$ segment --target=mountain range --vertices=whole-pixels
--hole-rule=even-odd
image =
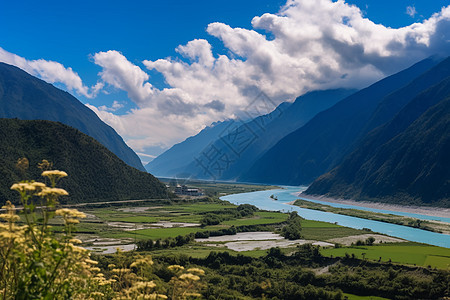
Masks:
[[[404,104],[412,100],[417,94],[442,80],[448,70],[448,59],[440,63],[442,59],[432,57],[421,61],[407,69],[383,79],[337,103],[332,107],[318,114],[305,125],[280,140],[275,146],[270,149],[246,171],[240,177],[240,181],[292,185],[305,185],[309,184],[321,175],[329,171],[340,163],[345,156],[353,151],[359,142],[370,130],[388,120],[400,110]]]
[[[346,156],[342,163],[329,172],[319,177],[307,190],[306,194],[318,194],[333,197],[377,201],[391,202],[405,204],[429,204],[450,207],[450,75],[436,85],[419,94],[402,109],[392,120],[372,131],[359,143],[354,152]]]
[[[281,104],[272,111],[250,120],[238,119],[225,121],[206,128],[195,136],[189,138],[183,142],[174,146],[151,162],[146,166],[147,170],[159,176],[176,177],[192,177],[206,179],[235,180],[240,175],[242,171],[247,169],[267,150],[277,143],[283,137],[302,126],[321,111],[328,108],[356,91],[352,89],[336,89],[310,92],[296,99],[293,103],[285,102]],[[273,105],[269,98],[259,98],[260,103],[253,104],[264,106],[264,110]]]
[[[129,165],[142,171],[146,171],[139,158],[135,153],[112,128],[99,119],[95,113],[70,94],[57,88],[52,85],[37,78],[14,66],[3,63],[0,63],[0,118],[16,118],[26,120],[44,120],[57,121],[75,128],[97,140]]]

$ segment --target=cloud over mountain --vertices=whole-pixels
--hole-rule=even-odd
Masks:
[[[43,59],[33,60],[28,60],[22,57],[7,51],[0,47],[0,62],[2,62],[19,67],[32,75],[37,76],[50,83],[63,83],[69,91],[73,91],[88,98],[91,98],[96,96],[99,90],[103,89],[103,83],[98,83],[92,87],[90,93],[88,87],[83,84],[82,80],[77,73],[73,71],[70,67],[66,68],[60,63],[53,61],[48,61]]]

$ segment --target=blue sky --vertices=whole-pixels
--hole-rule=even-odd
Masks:
[[[342,86],[361,87],[398,70],[441,49],[447,51],[447,36],[442,42],[431,44],[425,41],[441,28],[425,21],[450,3],[442,0],[428,1],[348,1],[335,6],[332,1],[290,0],[291,8],[280,11],[286,1],[271,0],[185,1],[82,1],[2,1],[0,7],[0,61],[13,63],[33,74],[69,91],[99,114],[102,119],[116,129],[136,152],[154,155],[200,130],[211,122],[232,117],[253,97],[257,90],[262,90],[278,103],[291,100],[307,90]],[[358,61],[346,61],[346,55],[333,48],[332,54],[327,52],[330,45],[320,40],[322,30],[340,42],[351,44],[345,51],[354,51],[356,43],[364,51]],[[280,74],[286,64],[286,72],[297,81],[284,80]],[[443,11],[440,17],[433,20],[447,26],[447,16]],[[408,26],[416,22],[424,26],[395,31],[388,30]],[[383,45],[397,45],[394,50],[383,51]],[[340,33],[342,23],[346,22],[347,14],[350,25]],[[369,20],[382,26],[361,24]],[[315,65],[315,53],[323,58]],[[211,103],[220,103],[219,108],[211,109]],[[352,9],[348,4],[354,4],[359,8],[359,12]],[[413,37],[417,40],[412,44],[406,36]],[[256,21],[252,24],[252,18],[264,16]],[[335,13],[341,17],[330,20]],[[49,62],[61,63],[61,68]],[[144,162],[149,158],[143,155]]]

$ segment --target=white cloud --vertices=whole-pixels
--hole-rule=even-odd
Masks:
[[[180,57],[171,57],[155,60],[144,60],[141,65],[133,63],[120,52],[113,50],[97,53],[92,56],[94,63],[101,67],[100,82],[88,92],[76,73],[55,62],[29,61],[9,53],[0,52],[0,56],[49,80],[63,80],[68,87],[86,95],[93,95],[109,86],[126,92],[128,96],[138,107],[123,115],[114,114],[121,104],[115,103],[110,106],[95,107],[88,104],[102,119],[116,129],[134,150],[141,151],[151,146],[168,147],[201,130],[204,126],[216,121],[231,118],[247,107],[256,96],[262,91],[276,103],[292,99],[310,90],[340,87],[363,87],[383,77],[398,71],[428,56],[438,53],[450,54],[450,5],[423,22],[396,29],[377,24],[366,18],[360,9],[341,0],[288,0],[276,15],[268,13],[252,18],[253,29],[235,28],[220,22],[208,24],[207,33],[222,42],[228,51],[228,55],[218,55],[206,39],[196,39],[175,48]],[[169,87],[162,89],[156,88],[145,68],[161,73]],[[412,6],[407,12],[416,14]]]
[[[154,91],[152,86],[149,82],[145,82],[150,78],[148,74],[141,70],[138,66],[134,65],[130,62],[118,51],[111,50],[109,51],[96,53],[93,57],[95,63],[103,68],[102,72],[98,73],[104,82],[127,92],[130,99],[132,99],[137,105],[141,105],[145,104],[146,100],[153,95]]]
[[[410,17],[414,18],[417,13],[415,6],[407,6],[406,11],[406,15],[407,13]]]
[[[100,76],[107,83],[125,91],[139,107],[123,117],[102,116],[106,120],[118,117],[121,121],[119,128],[126,128],[125,135],[137,128],[142,136],[132,135],[129,140],[130,145],[142,149],[155,143],[170,145],[181,140],[211,122],[232,117],[247,106],[262,90],[276,103],[289,100],[309,90],[339,87],[363,87],[383,77],[398,71],[421,59],[439,52],[448,53],[450,36],[450,7],[444,8],[426,21],[397,29],[389,28],[365,18],[360,9],[343,1],[317,0],[289,0],[278,14],[265,14],[252,19],[253,29],[234,28],[222,23],[208,24],[207,33],[220,40],[229,51],[229,55],[214,54],[210,43],[203,39],[195,39],[175,49],[185,60],[170,57],[153,61],[143,60],[146,69],[160,71],[170,88],[159,90],[151,85],[149,76],[138,66],[131,63],[121,53],[114,51],[102,52],[95,55],[95,62],[104,68]]]
[[[85,86],[77,73],[73,71],[70,67],[66,68],[61,64],[57,62],[40,59],[36,60],[28,60],[22,57],[7,51],[0,47],[0,61],[9,64],[19,67],[32,75],[37,76],[50,83],[61,83],[65,85],[69,91],[75,91],[79,94],[89,98],[95,97],[98,91],[103,87],[101,83],[94,86],[91,93],[89,91],[89,87]]]
[[[103,111],[114,112],[124,107],[124,104],[119,102],[115,100],[114,100],[112,105],[109,107],[105,105],[98,107],[99,110]]]

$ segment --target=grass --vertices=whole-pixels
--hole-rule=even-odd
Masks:
[[[209,255],[211,251],[225,251],[228,249],[224,247],[215,247],[214,249],[211,247],[199,245],[185,245],[185,246],[174,248],[165,249],[153,250],[149,252],[156,261],[160,256],[165,257],[173,255],[173,256],[178,255],[186,255],[190,257],[197,258],[204,258]]]
[[[131,216],[129,217],[124,217],[114,218],[114,217],[109,220],[110,221],[122,222],[139,223],[155,223],[159,221],[160,219],[161,218],[146,216]]]
[[[325,241],[329,239],[336,238],[345,237],[355,235],[365,234],[369,232],[361,230],[341,226],[335,224],[317,221],[307,220],[302,220],[301,224],[302,226],[302,235],[305,239],[312,240],[316,240]]]
[[[162,239],[171,237],[173,238],[179,235],[186,235],[200,231],[205,231],[211,228],[187,227],[177,227],[175,228],[169,228],[145,229],[133,231],[125,231],[120,233],[116,233],[108,235],[108,237],[115,238],[127,238],[146,239]]]
[[[221,222],[221,224],[226,225],[242,226],[247,225],[254,225],[271,224],[280,223],[286,221],[289,215],[277,212],[257,212],[254,217],[231,220]]]
[[[396,244],[376,245],[370,246],[348,247],[333,249],[322,249],[321,253],[326,256],[345,256],[345,253],[354,254],[358,258],[363,258],[363,252],[366,259],[378,261],[381,256],[381,261],[387,262],[390,258],[392,262],[426,267],[430,266],[434,268],[445,269],[450,270],[450,249],[445,248],[414,243],[398,243]]]

